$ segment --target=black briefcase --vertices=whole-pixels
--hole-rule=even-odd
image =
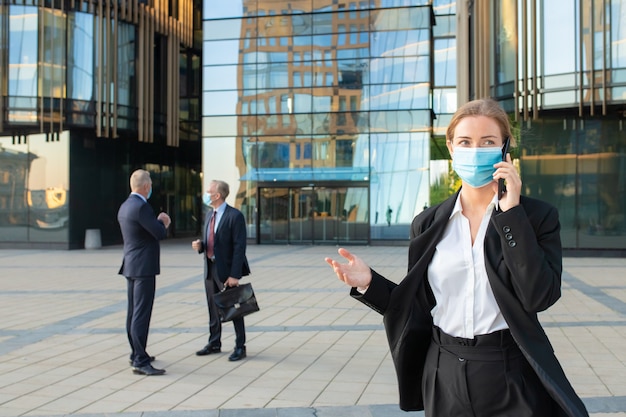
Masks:
[[[218,310],[219,317],[222,322],[227,322],[250,314],[259,311],[259,307],[251,284],[247,283],[234,287],[228,287],[214,295],[214,300]]]

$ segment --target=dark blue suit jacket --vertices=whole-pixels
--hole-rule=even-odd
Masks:
[[[242,276],[250,275],[250,268],[245,254],[247,241],[246,223],[243,214],[238,210],[226,204],[225,210],[218,224],[218,228],[215,234],[214,253],[218,276],[219,280],[223,283],[230,277],[241,279]],[[206,248],[209,221],[213,211],[211,210],[207,215],[204,227],[202,242],[202,246],[198,253],[204,253]],[[205,276],[207,276],[208,268],[208,259],[204,255],[205,263]]]
[[[120,207],[118,213],[118,218],[124,242],[124,250],[123,263],[118,273],[127,277],[135,277],[154,276],[160,274],[160,251],[159,240],[165,239],[167,235],[167,230],[164,224],[157,219],[151,206],[137,195],[131,194]]]

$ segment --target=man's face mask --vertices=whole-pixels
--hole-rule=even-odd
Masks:
[[[206,206],[210,206],[214,199],[210,198],[214,195],[209,193],[205,193],[203,194],[202,195],[202,201]]]

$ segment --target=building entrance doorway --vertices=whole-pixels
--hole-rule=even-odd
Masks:
[[[323,244],[349,243],[354,244],[367,244],[369,240],[368,203],[368,187],[317,186],[287,187],[259,187],[258,234],[258,243]]]

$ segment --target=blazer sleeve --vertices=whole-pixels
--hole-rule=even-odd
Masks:
[[[167,236],[167,229],[163,223],[155,217],[154,212],[149,204],[146,203],[141,205],[139,216],[138,220],[141,226],[157,240],[164,240]]]
[[[523,203],[504,212],[500,212],[493,216],[491,221],[500,237],[500,244],[505,265],[510,272],[510,285],[525,310],[529,312],[540,312],[552,306],[561,296],[562,252],[560,236],[560,224],[557,210],[549,204],[532,199],[522,199]]]
[[[389,304],[389,301],[392,290],[398,285],[382,276],[372,269],[371,271],[372,275],[372,280],[367,290],[362,295],[356,288],[352,288],[350,295],[354,298],[381,314],[385,313]]]
[[[236,278],[240,278],[244,275],[249,274],[249,269],[247,265],[246,254],[247,235],[245,218],[239,210],[231,210],[234,214],[233,217],[231,230],[233,243],[233,248],[231,268],[229,276]]]

